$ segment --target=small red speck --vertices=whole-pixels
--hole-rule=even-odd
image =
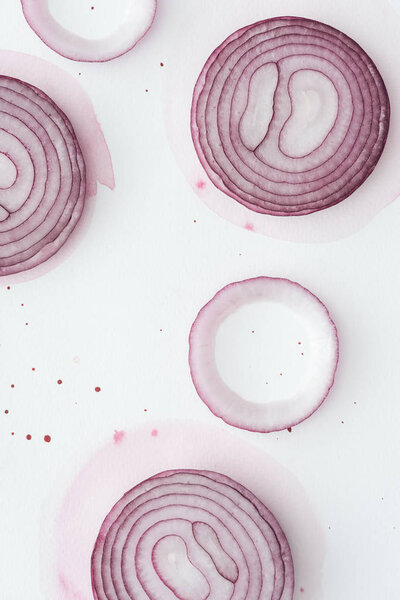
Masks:
[[[200,180],[196,183],[196,187],[199,189],[204,189],[206,185],[206,183],[204,181]]]
[[[301,355],[304,356],[304,353],[302,351]]]
[[[250,332],[253,334],[256,332],[253,330]]]
[[[80,72],[77,74],[80,76],[83,74]]]
[[[62,380],[60,378],[58,381],[57,379],[57,384],[61,385],[62,384]]]
[[[33,366],[32,371],[35,371],[35,368]]]
[[[9,411],[7,408],[4,412],[6,413],[4,414],[8,414],[9,412]]]
[[[158,436],[158,431],[157,429],[153,429],[151,433],[152,436],[154,437]]]
[[[11,432],[11,435],[14,436],[16,434],[13,432]]]
[[[164,330],[160,328],[160,330],[158,331],[162,332]]]
[[[13,384],[11,384],[11,388],[15,388],[15,385]]]
[[[305,591],[304,588],[300,588],[300,592],[303,593]]]
[[[50,443],[51,439],[51,436],[49,435],[45,435],[44,438],[43,438],[46,443]]]
[[[91,10],[94,10],[95,7],[93,6],[91,6]]]
[[[160,62],[160,66],[163,67],[164,65],[164,63],[162,62]]]
[[[23,305],[25,304],[21,303],[21,307],[25,306]]]
[[[26,437],[27,440],[31,440],[32,438],[33,437],[29,434],[27,434]]]
[[[288,429],[287,427],[288,432],[292,432],[292,428],[290,426]]]
[[[97,386],[96,388],[95,386],[95,392],[100,392],[101,390],[101,388]]]
[[[125,432],[123,431],[114,430],[114,432],[113,439],[115,444],[117,444],[121,443],[125,435]]]
[[[282,373],[280,373],[280,376],[282,376]]]
[[[195,223],[197,223],[197,220],[195,219],[192,221]]]
[[[356,403],[358,402],[354,401],[354,405],[358,404]]]
[[[147,89],[145,89],[145,91],[147,94],[149,90]]]
[[[298,345],[301,345],[301,341],[300,342],[299,340]]]
[[[250,231],[254,231],[254,225],[251,223],[247,222],[244,227],[245,229]]]
[[[7,290],[10,290],[10,286],[7,286]]]
[[[28,326],[28,322],[26,322],[25,325]]]
[[[344,421],[341,421],[342,424],[344,424]]]
[[[149,410],[145,408],[144,411],[145,412],[147,412]]]

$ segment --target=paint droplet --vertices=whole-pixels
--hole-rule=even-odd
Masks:
[[[288,432],[292,432],[292,428],[290,426],[288,429],[287,427]]]
[[[253,330],[250,332],[253,334],[256,332]]]
[[[46,443],[50,443],[51,439],[51,436],[49,435],[45,435],[44,438],[43,438]]]
[[[300,592],[303,593],[305,591],[304,588],[300,588]]]
[[[32,371],[35,371],[35,368],[33,366]]]
[[[301,341],[298,341],[298,345],[301,345]]]
[[[94,10],[95,7],[93,6],[91,6],[91,10]]]
[[[164,330],[160,328],[160,330],[158,331],[162,332]]]
[[[147,412],[149,410],[145,408],[144,411],[145,412]]]
[[[121,443],[125,435],[125,432],[123,431],[114,430],[114,432],[113,439],[115,444],[117,444]]]
[[[147,94],[149,90],[147,89],[145,89],[145,91]]]
[[[9,414],[9,410],[7,409],[3,412],[5,412],[5,414]]]
[[[10,286],[7,286],[7,290],[10,290]]]
[[[62,380],[60,378],[58,381],[57,379],[57,384],[61,385],[62,384]]]
[[[342,424],[344,424],[344,421],[341,421]]]
[[[101,390],[101,388],[97,386],[96,388],[95,386],[95,392],[100,392]]]
[[[244,226],[245,229],[250,231],[254,231],[254,225],[252,223],[246,222]]]
[[[27,440],[31,440],[32,438],[33,437],[29,434],[27,434],[26,437]]]
[[[280,373],[280,376],[282,376],[282,373]]]
[[[15,435],[14,432],[11,432],[11,435],[14,436]]]
[[[28,322],[26,322],[25,325],[28,326]]]
[[[196,185],[197,188],[200,189],[204,189],[206,185],[205,181],[199,180]]]
[[[151,433],[152,436],[154,437],[158,436],[158,431],[157,429],[153,429]]]
[[[192,221],[195,223],[197,223],[197,220],[195,219]]]
[[[302,351],[301,355],[304,356],[304,353]]]
[[[25,304],[21,303],[21,307],[25,306],[23,305]]]
[[[164,63],[162,62],[160,62],[160,66],[163,67],[164,65]]]
[[[11,388],[15,388],[15,385],[13,384],[11,384]]]

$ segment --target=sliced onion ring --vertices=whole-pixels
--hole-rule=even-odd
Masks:
[[[280,216],[304,215],[333,206],[351,195],[371,173],[379,160],[387,138],[390,115],[390,105],[385,85],[374,63],[356,42],[338,30],[319,22],[297,17],[280,17],[259,22],[239,30],[226,39],[213,53],[205,64],[194,89],[191,116],[192,136],[197,154],[211,181],[221,190],[246,207],[258,213]],[[268,115],[268,97],[273,108]]]
[[[267,433],[292,427],[312,415],[320,406],[328,394],[334,382],[338,359],[338,340],[337,331],[327,309],[317,297],[301,285],[290,280],[266,277],[258,277],[230,284],[220,290],[199,312],[192,326],[189,338],[189,362],[192,379],[199,396],[213,413],[229,424],[247,430]],[[299,317],[308,331],[311,342],[311,368],[297,392],[289,397],[264,404],[247,401],[228,387],[219,374],[215,359],[215,344],[218,328],[227,317],[241,306],[259,301],[278,302],[290,309]]]
[[[172,600],[178,598],[184,600],[292,600],[294,585],[293,563],[288,542],[278,522],[269,510],[248,490],[232,479],[215,472],[192,470],[174,470],[155,475],[127,492],[114,506],[102,524],[92,555],[92,588],[96,600]]]
[[[38,36],[48,47],[64,57],[75,61],[88,62],[105,62],[121,56],[133,48],[136,44],[145,34],[151,26],[156,12],[157,0],[131,0],[123,23],[110,35],[101,39],[90,40],[69,31],[57,22],[51,14],[48,5],[48,0],[21,0],[22,7],[24,15],[29,25]]]
[[[84,207],[86,192],[85,164],[80,147],[71,124],[66,116],[46,94],[30,84],[5,76],[0,76],[0,151],[13,163],[16,173],[15,182],[0,188],[0,275],[4,276],[21,272],[39,265],[55,254],[67,240],[81,216]]]

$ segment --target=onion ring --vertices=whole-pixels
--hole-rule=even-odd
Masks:
[[[184,600],[249,600],[255,599],[272,600],[289,600],[293,599],[294,577],[292,557],[286,537],[274,516],[250,491],[226,476],[211,471],[175,470],[155,475],[127,492],[114,506],[104,521],[97,538],[92,556],[92,581],[93,593],[96,600],[172,600],[178,598]]]
[[[7,76],[0,76],[0,152],[9,158],[15,168],[16,176],[13,182],[0,189],[0,275],[4,276],[21,272],[39,265],[55,254],[67,240],[80,218],[84,207],[86,192],[86,173],[84,159],[76,136],[68,118],[44,92],[30,84]]]
[[[191,115],[192,138],[199,158],[209,178],[221,190],[244,206],[259,213],[277,216],[306,215],[338,204],[353,193],[372,172],[382,154],[388,133],[390,114],[389,98],[383,81],[374,63],[357,43],[343,33],[323,23],[298,17],[279,17],[258,22],[233,33],[212,53],[199,76],[194,90]],[[268,97],[271,105],[270,114],[267,105]]]
[[[326,398],[334,382],[338,359],[338,340],[337,331],[327,309],[317,297],[300,285],[290,280],[266,277],[258,277],[230,284],[220,290],[199,312],[191,328],[189,339],[189,363],[192,379],[198,395],[213,413],[229,424],[239,428],[265,433],[286,429],[303,421],[314,413]],[[312,368],[296,393],[280,401],[272,401],[266,404],[250,402],[241,397],[228,387],[221,377],[217,369],[215,359],[215,343],[217,331],[224,319],[242,305],[263,300],[280,303],[294,311],[304,324],[310,334]]]
[[[146,33],[153,23],[157,5],[157,0],[132,0],[128,9],[123,23],[110,35],[101,39],[91,40],[72,33],[60,25],[50,13],[47,0],[21,0],[22,7],[25,18],[31,28],[48,47],[62,56],[75,61],[86,62],[105,62],[121,56],[133,48],[136,44]]]

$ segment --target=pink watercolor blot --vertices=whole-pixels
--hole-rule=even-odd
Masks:
[[[196,185],[197,189],[203,190],[206,186],[206,182],[205,182],[201,180],[200,180],[198,181],[197,181]]]
[[[125,435],[125,433],[122,429],[121,431],[115,430],[114,432],[113,439],[115,444],[119,444],[122,442]]]
[[[151,434],[153,437],[157,437],[158,435],[158,431],[157,429],[153,429],[151,433]]]
[[[124,432],[124,442],[118,445],[113,438],[85,463],[71,485],[66,479],[64,491],[57,492],[57,498],[49,499],[43,509],[43,517],[50,526],[43,529],[41,549],[48,578],[49,596],[62,600],[88,600],[92,597],[90,559],[101,524],[113,505],[129,490],[140,482],[159,472],[175,468],[209,469],[225,474],[246,486],[274,513],[288,537],[293,555],[295,567],[310,600],[319,600],[321,596],[321,576],[325,551],[324,535],[304,489],[295,477],[257,445],[218,426],[209,426],[188,421],[167,422],[163,423],[163,433],[157,437],[157,452],[154,451],[154,434],[157,430],[146,427]],[[48,556],[54,556],[55,560],[49,560]]]
[[[245,229],[250,231],[254,231],[254,224],[250,223],[251,222],[246,222],[244,226]]]

